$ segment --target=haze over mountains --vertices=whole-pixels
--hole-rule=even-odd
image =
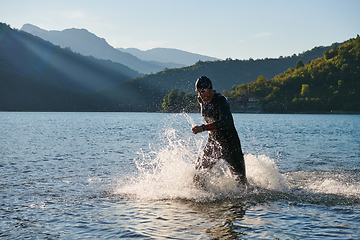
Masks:
[[[66,29],[62,31],[48,31],[30,24],[24,24],[21,30],[39,37],[63,48],[68,47],[73,51],[81,54],[85,56],[92,56],[100,59],[109,60],[120,63],[144,74],[155,73],[166,68],[179,68],[193,64],[200,60],[203,61],[213,61],[219,59],[174,49],[159,48],[146,51],[142,51],[137,49],[116,49],[108,44],[105,39],[99,37],[85,29]]]
[[[139,73],[122,64],[106,60],[97,59],[93,57],[87,57],[73,52],[68,49],[61,48],[49,42],[25,32],[13,30],[5,24],[0,23],[0,70],[33,80],[40,81],[45,84],[57,86],[71,91],[84,93],[93,92],[103,88],[109,87],[121,82],[140,76]],[[12,80],[9,78],[1,80]]]
[[[216,61],[221,59],[219,59],[202,55],[175,49],[163,48],[156,48],[144,51],[140,50],[136,48],[116,48],[121,51],[129,53],[137,57],[142,60],[147,61],[154,61],[166,63],[171,63],[171,62],[185,66],[193,65],[198,61]]]

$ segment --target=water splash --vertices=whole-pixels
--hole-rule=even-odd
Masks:
[[[239,185],[233,178],[226,164],[223,160],[219,161],[211,170],[206,173],[206,186],[199,188],[195,185],[193,180],[196,172],[194,164],[198,156],[201,152],[207,136],[196,136],[191,133],[187,134],[183,132],[167,126],[163,134],[159,144],[160,148],[149,146],[149,150],[141,150],[138,158],[134,160],[138,170],[137,174],[126,181],[121,180],[113,192],[118,195],[139,199],[153,200],[174,199],[183,199],[199,201],[238,197],[246,194],[246,188]],[[250,154],[245,156],[246,169],[248,180],[252,186],[273,190],[282,190],[287,188],[287,183],[284,177],[279,172],[275,162],[268,157],[262,155],[258,156]],[[186,113],[185,116],[189,124],[194,125],[193,121]]]
[[[278,167],[276,165],[275,161],[264,155],[254,156],[256,155],[249,154],[245,156],[246,172],[249,182],[253,185],[266,189],[282,191],[288,189],[288,184],[286,179],[283,175],[279,173]]]
[[[204,202],[226,199],[240,199],[251,204],[262,202],[283,200],[292,204],[302,202],[333,205],[340,204],[358,204],[360,194],[359,179],[354,179],[354,176],[359,176],[358,172],[349,172],[345,177],[344,173],[330,172],[319,172],[303,171],[280,173],[275,160],[265,155],[245,154],[246,174],[250,185],[247,189],[238,185],[234,180],[225,162],[221,160],[209,171],[205,173],[206,181],[202,188],[197,187],[193,181],[196,171],[194,165],[197,158],[201,152],[207,138],[206,134],[193,135],[189,129],[195,124],[193,119],[187,114],[172,115],[172,119],[163,124],[163,132],[159,133],[158,140],[146,149],[141,149],[134,161],[138,170],[136,174],[120,178],[113,190],[114,195],[126,198],[148,200],[156,200],[179,199]]]
[[[193,177],[195,174],[195,170],[192,163],[195,158],[196,160],[196,150],[189,146],[190,142],[186,139],[182,139],[180,133],[174,129],[167,129],[164,134],[166,137],[166,145],[158,150],[152,148],[148,153],[142,151],[138,154],[142,156],[135,160],[136,165],[139,172],[130,181],[116,189],[115,194],[124,194],[142,199],[150,199],[150,200],[182,198],[188,199],[192,199],[194,195],[198,195],[198,191],[194,186],[192,182]]]

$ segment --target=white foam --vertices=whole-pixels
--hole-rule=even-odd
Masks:
[[[321,180],[317,180],[311,183],[305,187],[305,188],[317,193],[336,194],[338,194],[346,196],[360,196],[360,184],[358,183],[350,183],[339,180],[332,179],[330,178],[329,178]]]

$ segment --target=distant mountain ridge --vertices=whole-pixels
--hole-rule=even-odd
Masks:
[[[116,49],[108,44],[105,39],[99,37],[85,29],[77,29],[73,28],[60,31],[47,31],[31,24],[24,24],[21,30],[39,37],[63,48],[68,47],[73,51],[86,56],[93,56],[100,59],[109,60],[120,63],[143,74],[155,73],[163,70],[166,68],[178,68],[193,64],[199,61],[215,60],[217,59],[205,56],[174,49],[156,49],[142,52],[141,50],[129,49]],[[131,53],[137,53],[135,55]]]
[[[97,37],[95,34],[91,33],[85,29],[66,29],[62,31],[49,31],[42,29],[30,24],[26,24],[20,29],[31,34],[39,37],[63,48],[68,47],[73,51],[81,54],[85,56],[92,56],[100,59],[109,60],[120,63],[133,69],[141,73],[146,73],[157,72],[163,70],[164,68],[155,64],[143,61],[128,53],[125,53],[117,50],[108,44],[105,39]]]
[[[213,61],[222,60],[216,58],[188,52],[181,50],[169,48],[154,48],[149,50],[143,51],[136,48],[117,48],[118,50],[129,53],[137,57],[142,60],[149,61],[155,61],[167,63],[173,62],[179,64],[186,66],[192,65],[199,61]]]

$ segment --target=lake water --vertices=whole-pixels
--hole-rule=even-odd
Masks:
[[[193,165],[207,138],[206,133],[194,135],[190,132],[191,125],[203,123],[200,114],[120,113],[32,113],[0,112],[0,238],[9,239],[238,239],[360,239],[360,115],[293,115],[233,114],[245,156],[247,174],[250,185],[247,189],[237,186],[229,174],[225,163],[220,161],[210,173],[205,188],[199,189],[194,186],[192,179],[195,173]]]

